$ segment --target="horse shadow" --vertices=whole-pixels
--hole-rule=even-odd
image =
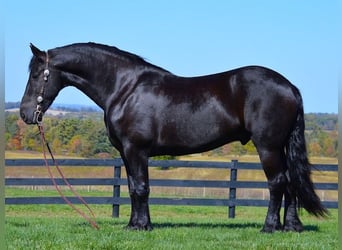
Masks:
[[[259,223],[255,222],[255,223],[250,222],[244,223],[229,223],[223,222],[219,223],[201,222],[153,222],[152,225],[154,230],[162,229],[193,228],[206,229],[206,230],[218,228],[223,229],[249,229],[259,231],[263,228],[263,223]],[[320,228],[316,225],[304,225],[304,232],[318,232]],[[100,226],[98,227],[107,226],[112,223],[109,221],[98,221],[97,224]],[[84,221],[75,224],[78,226],[89,227],[89,223]],[[118,223],[123,226],[124,229],[127,229],[126,224],[127,223],[122,222]]]
[[[263,227],[263,223],[211,223],[183,222],[154,222],[153,224],[153,228],[155,229],[176,228],[195,228],[210,229],[217,228],[236,229],[255,229],[259,230]],[[304,227],[304,231],[307,232],[315,232],[319,231],[319,229],[317,225],[305,225]]]
[[[262,227],[262,224],[258,223],[228,223],[230,224],[224,223],[210,223],[190,222],[154,222],[152,226],[156,229],[161,228],[159,229],[168,228],[178,228],[182,227],[187,228],[208,228],[206,229],[215,228],[242,228],[240,229],[249,228],[255,228]]]
[[[154,229],[158,229],[177,228],[190,228],[213,229],[217,228],[228,229],[252,229],[259,230],[263,227],[263,223],[228,223],[224,222],[220,223],[212,223],[208,222],[204,223],[198,222],[155,222],[152,224]],[[28,221],[24,222],[12,221],[5,220],[5,225],[17,228],[24,228],[32,226]],[[320,228],[316,225],[304,225],[304,232],[318,232]],[[89,223],[85,221],[75,223],[75,226],[89,227]],[[108,221],[105,222],[103,221],[98,221],[97,223],[100,227],[112,223]],[[124,225],[126,223],[119,223]]]

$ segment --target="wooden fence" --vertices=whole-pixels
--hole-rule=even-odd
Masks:
[[[242,163],[237,161],[225,162],[182,161],[172,160],[149,160],[149,167],[170,168],[168,167],[205,168],[226,169],[230,172],[228,180],[186,180],[164,179],[150,179],[150,186],[173,187],[194,187],[217,188],[228,189],[229,193],[228,197],[224,199],[204,198],[149,198],[150,204],[175,205],[227,206],[228,208],[228,218],[235,218],[235,206],[268,206],[268,200],[262,199],[239,199],[236,195],[236,191],[241,188],[248,189],[267,189],[267,183],[258,181],[241,181],[237,179],[238,170],[261,170],[261,163]],[[113,217],[119,217],[119,206],[123,204],[130,204],[129,197],[120,197],[120,187],[127,184],[126,178],[121,178],[121,174],[123,163],[121,159],[58,159],[59,166],[64,166],[81,167],[85,166],[100,167],[112,167],[114,172],[114,178],[67,178],[71,185],[102,186],[113,186],[113,195],[110,197],[83,197],[88,204],[111,204],[113,207],[112,213]],[[5,204],[65,204],[64,200],[60,197],[5,197]],[[52,186],[52,181],[48,178],[5,178],[5,186]],[[36,159],[5,159],[5,167],[28,167],[39,166],[44,167],[44,160]],[[338,187],[338,183],[315,183],[316,190],[333,190],[337,192]],[[332,171],[337,173],[338,165],[314,165],[313,171]],[[339,203],[337,201],[322,201],[327,208],[337,208]],[[76,197],[68,197],[75,204],[81,203]],[[58,178],[55,181],[60,185],[65,185],[62,179]],[[49,160],[50,166],[53,166],[53,161]]]

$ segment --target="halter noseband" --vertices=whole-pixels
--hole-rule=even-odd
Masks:
[[[38,125],[42,123],[43,116],[42,107],[41,103],[42,103],[44,99],[43,94],[44,96],[45,85],[45,84],[44,84],[41,89],[37,98],[37,106],[35,111],[33,120],[36,121]],[[43,78],[46,84],[48,81],[48,78],[50,74],[48,67],[49,61],[48,51],[46,51],[46,66],[43,73]]]

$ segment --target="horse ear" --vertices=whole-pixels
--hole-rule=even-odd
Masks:
[[[30,47],[33,54],[35,56],[40,59],[40,60],[45,61],[45,56],[46,56],[45,52],[40,50],[35,46],[31,43],[30,42]]]

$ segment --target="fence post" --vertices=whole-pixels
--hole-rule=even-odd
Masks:
[[[236,160],[232,160],[232,164],[230,172],[230,183],[233,184],[236,182],[237,178],[237,167],[238,161]],[[230,187],[229,192],[229,201],[234,201],[236,198],[236,187]],[[231,218],[235,218],[235,205],[231,205],[233,206],[229,206],[229,212],[228,217]]]
[[[114,184],[113,187],[113,198],[120,198],[120,184]],[[115,165],[114,168],[114,179],[118,179],[117,180],[121,178],[121,166]],[[118,204],[113,204],[112,213],[112,217],[114,217],[118,218],[119,216],[119,211],[120,205]]]

